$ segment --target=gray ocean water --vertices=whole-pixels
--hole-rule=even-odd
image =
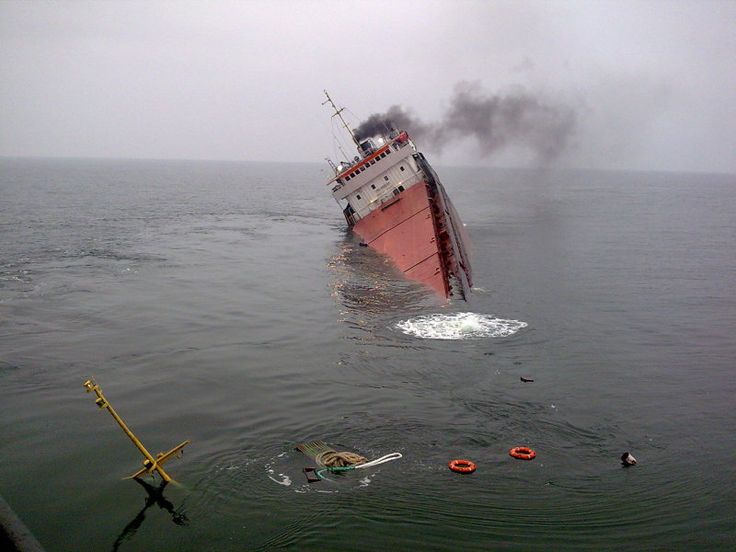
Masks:
[[[736,177],[727,175],[437,168],[472,238],[476,290],[468,301],[444,305],[420,286],[402,280],[389,263],[352,238],[324,184],[327,174],[320,165],[144,161],[2,160],[0,173],[0,493],[49,551],[354,550],[728,550],[736,546]],[[139,469],[141,457],[106,412],[99,410],[81,383],[93,375],[113,405],[154,454],[191,438],[183,458],[166,465],[179,484],[162,490],[121,478]],[[313,464],[293,446],[315,439],[374,458],[398,450],[402,460],[308,485],[301,469]],[[477,336],[482,321],[517,321],[508,335]],[[472,476],[453,474],[446,465],[453,458],[471,458],[479,467]],[[507,451],[516,445],[530,445],[538,454],[533,461],[514,460]],[[432,339],[406,333],[399,327],[422,327],[432,335],[466,339]],[[624,469],[618,459],[625,450],[635,455],[639,465]],[[464,327],[452,327],[453,316],[473,312]]]

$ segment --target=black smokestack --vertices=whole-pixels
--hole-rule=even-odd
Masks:
[[[427,143],[431,148],[439,152],[448,143],[469,137],[475,139],[484,158],[509,146],[525,148],[534,154],[538,162],[551,163],[563,153],[576,129],[576,111],[568,106],[547,101],[521,90],[505,94],[486,94],[479,85],[470,83],[459,83],[449,107],[439,123],[425,124],[400,107],[394,105],[384,114],[373,114],[356,129],[359,139],[385,133],[392,128],[406,129],[417,141]]]

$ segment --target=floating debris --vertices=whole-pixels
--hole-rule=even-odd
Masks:
[[[624,452],[621,457],[621,461],[624,466],[632,466],[637,464],[637,461],[633,455],[632,455],[628,452]]]
[[[509,450],[509,455],[517,459],[528,460],[533,460],[536,456],[536,452],[532,449],[528,447],[522,446],[518,446],[520,447],[515,447]]]
[[[309,443],[299,444],[295,448],[314,460],[319,467],[305,467],[303,471],[309,483],[318,482],[325,479],[325,472],[341,472],[372,467],[402,458],[402,454],[397,452],[391,453],[371,461],[360,455],[349,451],[337,452],[323,441],[314,441]]]
[[[474,472],[477,468],[476,464],[470,460],[464,459],[456,459],[449,462],[448,465],[449,469],[457,473],[465,474],[469,474]]]

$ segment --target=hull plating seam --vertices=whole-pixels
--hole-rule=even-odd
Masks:
[[[415,264],[405,269],[404,268],[404,272],[408,272],[409,271],[421,264],[434,256],[438,256],[438,252],[437,254],[436,252],[429,255]]]
[[[374,238],[367,242],[368,245],[380,238],[385,234],[389,232],[395,228],[414,217],[429,209],[429,205],[401,220],[383,232],[375,236]]]

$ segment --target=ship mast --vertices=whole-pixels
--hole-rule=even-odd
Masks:
[[[335,112],[332,116],[338,116],[343,125],[350,135],[353,141],[358,148],[360,148],[360,143],[356,137],[353,130],[347,124],[342,115],[343,108],[338,109],[334,102],[331,98],[325,89],[324,92],[327,98],[326,102],[322,102],[322,105],[330,104]]]

